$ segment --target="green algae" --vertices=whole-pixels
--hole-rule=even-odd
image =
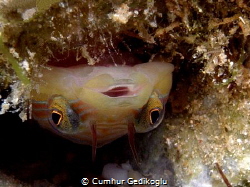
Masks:
[[[146,140],[138,146],[146,155],[141,155],[145,160],[144,171],[156,171],[158,166],[163,165],[160,158],[164,155],[174,163],[176,182],[181,185],[188,185],[193,181],[202,182],[201,178],[207,179],[206,184],[216,186],[225,185],[214,164],[216,161],[225,170],[225,174],[233,185],[248,186],[245,181],[249,180],[248,162],[246,158],[249,154],[249,124],[250,120],[249,113],[249,37],[249,20],[250,10],[249,3],[243,1],[209,0],[204,1],[198,0],[189,1],[183,0],[155,1],[97,1],[92,4],[72,0],[68,5],[66,0],[53,4],[48,1],[38,9],[39,13],[27,21],[21,22],[19,18],[17,23],[4,26],[3,32],[7,46],[14,47],[22,59],[30,59],[30,53],[25,49],[29,49],[34,55],[30,64],[33,69],[33,76],[39,75],[39,67],[45,64],[55,55],[56,51],[60,52],[74,50],[84,51],[90,62],[95,62],[100,56],[86,52],[93,51],[97,54],[108,48],[104,41],[112,41],[107,45],[111,46],[120,40],[133,41],[125,45],[139,57],[151,56],[160,55],[162,59],[175,65],[173,89],[169,99],[168,108],[168,114],[165,121],[164,131],[152,133],[155,138],[150,137],[153,141]],[[14,72],[23,83],[26,76],[16,60],[7,56],[5,51],[5,60],[12,59],[8,64],[14,64]],[[116,18],[119,8],[128,6],[122,10],[132,16],[125,17],[125,21]],[[18,17],[16,11],[7,13],[14,18]],[[103,38],[107,40],[91,42],[94,38]],[[13,80],[11,78],[6,81],[11,85]],[[162,173],[169,169],[161,168]],[[100,49],[92,48],[96,44]],[[171,169],[170,176],[174,174]],[[139,46],[140,42],[144,44]],[[158,174],[156,178],[162,175]]]
[[[0,37],[0,51],[3,55],[7,62],[10,63],[17,76],[21,82],[25,85],[29,85],[30,83],[30,81],[26,74],[19,64],[18,62],[9,51],[7,47],[4,45],[1,34]]]

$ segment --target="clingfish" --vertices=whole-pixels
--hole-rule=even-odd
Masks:
[[[32,93],[32,114],[34,119],[43,127],[63,137],[80,144],[92,145],[92,153],[94,159],[96,152],[96,148],[105,145],[122,136],[128,134],[130,146],[134,155],[136,156],[134,141],[134,133],[144,133],[155,129],[161,122],[164,117],[165,110],[165,106],[172,84],[172,77],[173,65],[168,63],[156,62],[151,62],[130,66],[113,66],[109,67],[101,66],[93,66],[81,65],[69,67],[52,67],[42,70],[43,77],[37,83],[36,87]]]

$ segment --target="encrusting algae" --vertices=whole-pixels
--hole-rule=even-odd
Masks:
[[[27,6],[17,4],[12,1],[1,1],[0,30],[3,43],[1,50],[0,65],[1,97],[1,114],[10,111],[24,111],[28,107],[26,101],[30,99],[23,85],[30,85],[27,80],[42,77],[41,71],[46,65],[67,66],[66,62],[78,59],[77,63],[83,63],[91,65],[100,63],[107,58],[114,64],[110,54],[118,54],[115,59],[125,59],[119,64],[133,63],[138,60],[142,63],[157,59],[174,64],[173,85],[166,108],[165,120],[159,128],[136,141],[138,154],[142,161],[140,172],[155,179],[162,177],[169,180],[169,186],[232,186],[243,187],[250,186],[249,135],[250,108],[249,75],[249,36],[250,32],[249,23],[250,6],[248,2],[239,0],[226,1],[202,0],[189,1],[183,0],[157,1],[101,1],[93,2],[87,1],[73,0],[48,3],[42,6],[39,1],[23,1]],[[9,94],[3,94],[7,89]],[[132,54],[132,59],[127,57]]]

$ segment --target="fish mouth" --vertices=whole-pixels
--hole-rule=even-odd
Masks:
[[[101,91],[101,93],[107,96],[112,97],[134,97],[138,95],[138,91],[141,89],[140,86],[137,86],[133,84],[127,84],[123,85],[118,85],[110,86],[107,90],[103,91]]]

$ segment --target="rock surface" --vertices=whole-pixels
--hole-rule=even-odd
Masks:
[[[146,135],[139,135],[137,139],[137,148],[142,161],[139,171],[144,175],[157,179],[163,177],[169,180],[169,186],[235,186],[239,187],[250,186],[249,135],[250,107],[249,96],[249,66],[250,3],[242,0],[221,1],[209,0],[196,0],[192,1],[180,0],[156,1],[98,1],[94,2],[73,0],[54,3],[46,2],[48,8],[38,11],[35,1],[23,1],[27,6],[17,4],[12,1],[1,0],[0,31],[2,40],[5,48],[0,48],[0,74],[1,108],[2,117],[1,125],[9,126],[9,119],[13,117],[6,112],[18,112],[24,121],[29,98],[28,89],[32,85],[21,80],[42,76],[39,71],[44,65],[49,64],[67,66],[67,62],[74,63],[76,55],[80,59],[86,59],[80,63],[96,64],[110,55],[109,48],[123,57],[121,63],[146,62],[155,57],[175,65],[173,88],[168,102],[166,119],[160,128]],[[69,169],[73,165],[68,164],[65,168],[55,166],[55,171],[48,177],[50,185],[71,184],[66,182],[70,178]],[[104,153],[100,158],[100,167],[109,162],[125,163],[127,159],[129,147],[124,146],[125,155],[118,157],[113,155],[111,160]],[[30,169],[15,165],[12,167],[25,171],[34,171],[41,166],[38,158]],[[72,161],[66,161],[84,154],[77,151],[72,154],[67,149],[64,164]],[[47,177],[38,172],[37,176],[27,182],[32,183]],[[5,152],[10,152],[8,147],[13,145],[8,142],[1,145],[6,146]],[[89,171],[89,176],[92,176],[90,166],[82,170]],[[9,130],[3,131],[12,135],[12,126]],[[51,160],[62,156],[57,155]],[[11,169],[10,176],[15,172]],[[118,144],[114,143],[112,149]],[[53,151],[47,153],[54,155]],[[101,172],[99,167],[97,175]],[[59,63],[54,59],[60,59]],[[21,121],[15,123],[22,124]]]

